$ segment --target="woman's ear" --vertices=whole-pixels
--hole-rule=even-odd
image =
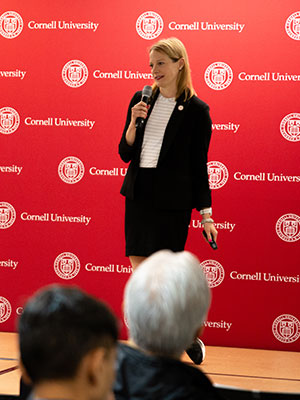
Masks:
[[[179,71],[181,71],[183,68],[185,64],[184,61],[184,59],[182,58],[178,60],[179,67]]]

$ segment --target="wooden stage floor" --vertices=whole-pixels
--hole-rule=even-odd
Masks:
[[[229,386],[233,386],[238,388],[272,392],[279,392],[300,393],[300,352],[290,352],[262,350],[208,346],[206,348],[206,360],[201,364],[200,369],[205,372],[214,383]],[[18,360],[17,337],[17,333],[0,333],[0,394],[18,394],[19,389],[20,371],[18,367]],[[182,360],[192,365],[188,357],[184,355]]]

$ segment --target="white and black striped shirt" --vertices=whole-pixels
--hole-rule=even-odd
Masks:
[[[166,127],[169,121],[171,115],[175,107],[176,103],[175,98],[165,98],[160,93],[148,120],[145,130],[142,147],[140,158],[140,167],[145,168],[156,168],[162,144]]]

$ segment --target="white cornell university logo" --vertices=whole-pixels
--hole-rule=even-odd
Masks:
[[[23,21],[20,15],[17,13],[13,11],[7,11],[0,16],[0,33],[3,37],[8,39],[12,39],[16,37],[22,32],[23,26]]]
[[[227,182],[229,175],[228,171],[225,165],[220,162],[216,161],[212,161],[207,163],[209,179],[209,183],[210,189],[218,189],[224,186]]]
[[[292,315],[288,314],[283,314],[276,318],[273,323],[272,327],[272,331],[276,339],[284,343],[290,343],[294,342],[299,338],[300,334],[300,323],[298,319]]]
[[[214,260],[206,260],[200,263],[206,276],[206,278],[208,282],[208,286],[211,288],[217,287],[218,286],[223,282],[225,274],[224,269],[221,264]]]
[[[18,129],[20,122],[20,118],[18,112],[14,109],[10,107],[4,107],[0,109],[0,133],[5,134],[10,134],[14,132]]]
[[[164,24],[162,19],[160,15],[152,11],[147,11],[140,15],[137,20],[136,25],[136,30],[139,35],[144,39],[149,40],[154,39],[160,35],[163,29]]]
[[[204,75],[205,81],[207,85],[211,88],[215,90],[222,90],[227,88],[231,83],[233,79],[233,74],[232,70],[230,66],[223,62],[215,62],[210,65],[207,68]]]
[[[282,120],[280,124],[280,131],[283,137],[287,140],[293,142],[300,141],[300,113],[293,113],[286,115]]]
[[[83,162],[78,158],[77,157],[69,156],[62,160],[59,165],[58,170],[58,174],[61,179],[66,183],[70,184],[74,184],[80,181],[84,175],[85,170]]]
[[[65,84],[69,86],[69,87],[76,88],[82,86],[86,81],[88,77],[88,69],[86,65],[81,61],[77,60],[72,60],[67,63],[64,66],[62,70],[62,78]]]
[[[286,214],[281,217],[278,220],[276,224],[276,232],[280,239],[287,242],[295,242],[300,239],[300,218],[298,215],[294,214]]]
[[[11,306],[10,302],[5,298],[1,296],[0,297],[0,323],[2,323],[8,320],[11,314],[12,309]]]
[[[16,217],[16,213],[14,207],[10,204],[6,202],[0,202],[0,229],[6,229],[12,226],[15,221]]]
[[[286,21],[285,26],[286,33],[293,39],[296,40],[300,40],[300,11],[299,11],[290,15]]]
[[[54,266],[55,273],[61,278],[67,280],[72,279],[79,273],[80,267],[80,262],[76,255],[73,255],[75,254],[68,252],[64,252],[66,253],[62,253],[55,259]]]

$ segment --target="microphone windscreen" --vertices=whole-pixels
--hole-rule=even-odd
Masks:
[[[150,97],[152,93],[152,87],[148,85],[144,86],[144,87],[142,91],[142,96],[145,96]]]

